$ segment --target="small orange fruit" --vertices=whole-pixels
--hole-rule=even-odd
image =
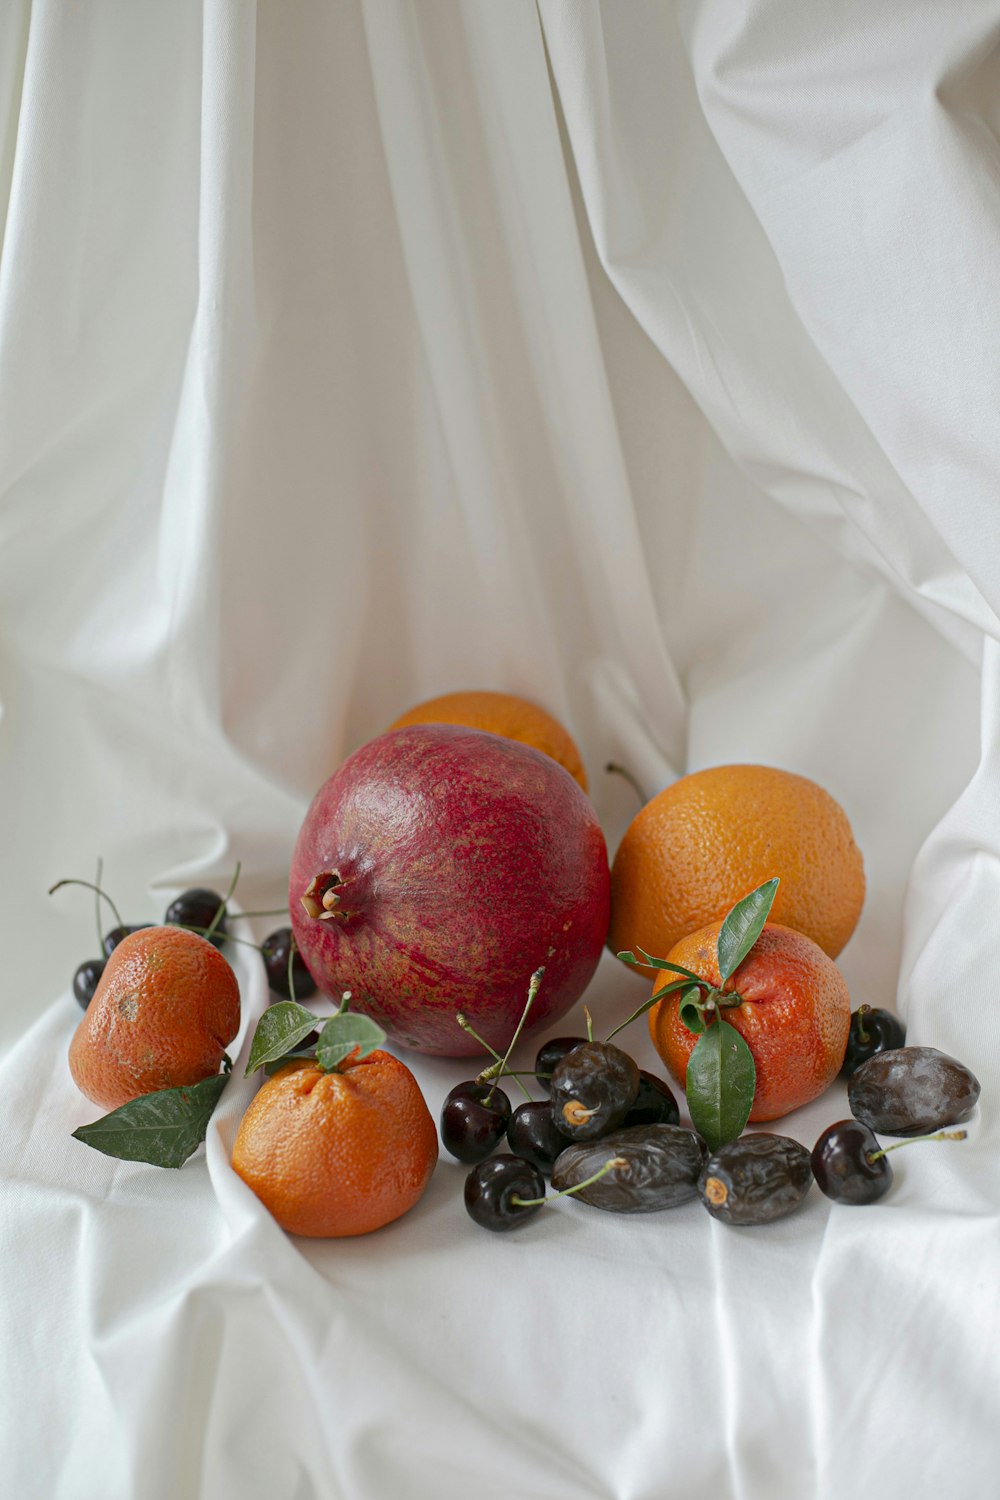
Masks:
[[[652,799],[634,818],[620,845],[612,868],[612,912],[608,944],[615,951],[642,949],[663,956],[683,936],[721,918],[746,893],[778,875],[780,884],[771,914],[775,921],[808,935],[832,958],[842,950],[857,924],[865,894],[864,866],[844,810],[832,797],[812,780],[780,769],[750,765],[730,765],[703,770],[681,778]]]
[[[152,1091],[189,1085],[218,1073],[226,1047],[239,1029],[240,999],[236,976],[226,959],[203,937],[175,926],[152,926],[130,934],[113,949],[92,999],[73,1036],[69,1052],[69,1066],[76,1084],[90,1100],[110,1110]]]
[[[587,776],[576,744],[560,723],[547,712],[530,701],[514,695],[491,691],[460,691],[430,699],[411,708],[389,727],[395,729],[414,724],[447,723],[493,733],[528,745],[548,755],[571,774],[584,791],[588,791]]]
[[[377,1049],[357,1061],[347,1060],[339,1070],[325,1071],[309,1059],[291,1062],[265,1082],[247,1109],[237,1133],[232,1156],[232,1167],[287,1232],[308,1237],[344,1237],[364,1234],[390,1223],[415,1205],[430,1180],[438,1155],[437,1129],[411,1070],[389,1053]]]
[[[850,1024],[851,1004],[847,985],[837,965],[809,937],[780,925],[767,923],[747,957],[722,988],[741,996],[741,1003],[723,1011],[724,1019],[742,1034],[755,1060],[757,1081],[750,1122],[777,1119],[816,1098],[833,1082],[843,1064]],[[679,1019],[680,990],[666,997],[649,1010],[649,1027],[654,1046],[680,1085],[685,1086],[688,1061],[698,1040]],[[716,948],[722,923],[717,922],[685,937],[666,956],[669,961],[692,971],[715,987],[721,984]],[[668,971],[659,971],[654,987],[654,994],[677,977]]]

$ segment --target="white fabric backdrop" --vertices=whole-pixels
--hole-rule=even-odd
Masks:
[[[662,5],[648,0],[346,0],[324,3],[26,0],[0,8],[0,657],[4,950],[1,1466],[11,1494],[73,1500],[189,1496],[658,1500],[992,1492],[995,1487],[999,1028],[994,993],[1000,872],[998,244],[999,5],[982,0]],[[184,884],[223,882],[239,857],[245,906],[274,904],[307,799],[342,756],[423,695],[465,685],[518,690],[552,707],[580,738],[612,849],[635,804],[602,763],[624,759],[651,788],[702,764],[754,759],[811,774],[843,800],[867,859],[870,898],[843,963],[856,1002],[899,1003],[914,1039],[956,1052],[982,1076],[985,1105],[966,1146],[907,1152],[892,1199],[870,1213],[831,1208],[815,1190],[799,1215],[765,1232],[725,1230],[694,1205],[635,1223],[565,1205],[509,1239],[477,1232],[459,1203],[463,1169],[445,1161],[414,1213],[370,1239],[324,1244],[286,1239],[227,1168],[249,1085],[230,1085],[201,1158],[174,1174],[112,1162],[67,1140],[89,1111],[69,1081],[64,1053],[77,1016],[68,977],[94,945],[89,897],[44,892],[61,875],[91,876],[97,853],[127,918],[151,920]],[[638,1002],[636,981],[607,959],[591,995],[600,1022]],[[838,1090],[786,1124],[807,1143],[846,1107]],[[246,1037],[267,998],[259,968],[238,958]],[[434,1111],[463,1065],[419,1061],[415,1068]]]

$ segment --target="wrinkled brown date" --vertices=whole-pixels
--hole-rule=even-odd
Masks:
[[[704,1204],[712,1216],[730,1225],[756,1225],[771,1222],[793,1211],[806,1195],[813,1180],[809,1150],[792,1138],[766,1133],[744,1135],[723,1146],[709,1157],[699,1179],[698,1190]]]
[[[620,1125],[638,1095],[640,1083],[639,1069],[631,1057],[613,1044],[594,1041],[582,1043],[567,1053],[553,1070],[550,1085],[552,1116],[555,1126],[564,1136],[578,1141],[595,1139]]]
[[[693,1198],[707,1148],[693,1131],[671,1124],[654,1124],[618,1130],[597,1141],[568,1146],[557,1158],[552,1175],[552,1187],[558,1190],[574,1186],[598,1172],[605,1163],[618,1156],[626,1165],[615,1167],[575,1196],[592,1206],[617,1213],[644,1213],[669,1208]]]
[[[874,1055],[851,1075],[848,1086],[849,1107],[855,1118],[877,1133],[898,1136],[922,1135],[967,1120],[975,1109],[980,1093],[979,1081],[964,1064],[932,1047],[906,1046]]]

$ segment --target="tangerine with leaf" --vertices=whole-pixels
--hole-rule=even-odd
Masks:
[[[767,920],[778,883],[775,879],[758,888],[735,906],[723,922],[711,924],[677,942],[665,959],[650,961],[659,970],[648,1015],[652,1042],[677,1081],[685,1087],[695,1116],[689,1072],[696,1049],[704,1056],[713,1085],[719,1070],[723,1080],[718,1110],[742,1117],[738,1129],[720,1131],[720,1139],[733,1139],[747,1119],[754,1123],[779,1118],[817,1098],[834,1081],[842,1065],[850,1028],[851,1006],[847,984],[835,963],[808,936]],[[739,1100],[726,1096],[727,1043],[729,1052],[748,1053],[753,1065],[741,1074],[736,1066],[733,1089]],[[719,1053],[718,1059],[708,1057],[712,1047]]]
[[[415,1077],[404,1064],[378,1046],[386,1034],[367,1017],[348,1013],[345,1002],[323,1028],[313,1056],[291,1058],[263,1084],[244,1115],[233,1146],[232,1167],[286,1232],[309,1237],[337,1238],[366,1234],[395,1220],[415,1205],[430,1181],[438,1155],[437,1130]],[[280,1058],[281,1049],[296,1045],[317,1017],[292,1003],[273,1007],[265,1029],[258,1028],[247,1071]]]

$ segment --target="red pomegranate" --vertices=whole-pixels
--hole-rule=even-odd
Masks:
[[[601,954],[609,923],[610,885],[605,841],[592,805],[573,778],[551,758],[511,739],[456,726],[432,724],[402,728],[377,737],[353,754],[317,792],[298,836],[291,867],[289,901],[296,941],[319,987],[332,997],[350,989],[353,1006],[377,1019],[392,1041],[432,1054],[454,1056],[483,1052],[455,1021],[459,1011],[496,1050],[505,1049],[524,1007],[531,973],[542,965],[546,970],[525,1029],[536,1028],[561,1016],[583,993]]]

